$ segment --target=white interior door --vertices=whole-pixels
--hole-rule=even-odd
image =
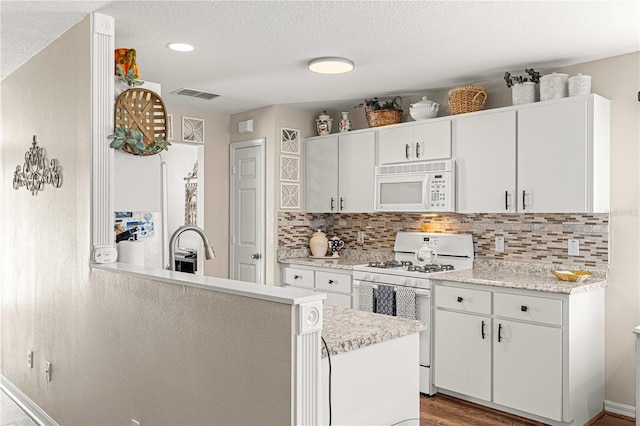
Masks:
[[[230,173],[231,192],[230,215],[231,234],[230,239],[230,278],[243,281],[259,283],[264,283],[264,264],[265,194],[264,155],[265,139],[259,139],[251,141],[241,142],[231,144]]]

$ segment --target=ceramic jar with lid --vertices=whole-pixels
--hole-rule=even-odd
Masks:
[[[568,97],[568,74],[560,73],[553,73],[540,77],[540,100],[543,101]]]
[[[335,236],[328,240],[328,242],[330,251],[331,251],[332,255],[332,257],[340,257],[338,253],[340,249],[344,247],[344,243],[341,239],[336,236]]]
[[[332,118],[324,110],[323,113],[319,115],[316,121],[318,135],[327,135],[331,133],[332,122]]]
[[[321,257],[325,256],[328,250],[329,246],[328,240],[326,234],[320,230],[318,230],[312,234],[309,240],[309,245],[312,257]]]
[[[578,73],[577,75],[569,78],[568,81],[568,91],[570,97],[575,96],[585,96],[591,94],[591,76]]]
[[[421,101],[410,105],[410,116],[415,120],[422,120],[437,117],[439,110],[439,104],[430,100],[425,96],[424,96]]]

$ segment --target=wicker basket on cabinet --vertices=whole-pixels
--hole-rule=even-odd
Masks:
[[[369,127],[376,127],[383,126],[400,123],[402,116],[402,110],[390,110],[388,109],[372,110],[366,107],[365,110],[367,121]]]
[[[460,114],[470,112],[478,111],[483,109],[487,98],[487,94],[485,89],[483,86],[473,85],[466,85],[453,88],[449,92],[449,97],[448,101],[450,108],[452,114]]]

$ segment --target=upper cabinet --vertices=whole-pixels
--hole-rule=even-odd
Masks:
[[[378,165],[416,161],[424,161],[451,158],[451,119],[443,120],[400,126],[402,127],[382,128],[378,130]]]
[[[596,94],[584,97],[566,98],[558,101],[537,103],[485,112],[466,117],[459,117],[455,122],[454,156],[456,160],[458,173],[457,204],[459,213],[500,213],[507,212],[574,213],[607,212],[609,208],[609,136],[610,102]]]
[[[306,168],[307,196],[306,211],[320,213],[345,212],[373,212],[373,202],[375,155],[375,132],[370,130],[365,132],[347,133],[318,138],[311,138],[306,141]]]

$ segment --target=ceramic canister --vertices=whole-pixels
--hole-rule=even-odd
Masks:
[[[318,135],[327,135],[331,133],[332,122],[332,118],[324,111],[316,120],[317,129]]]
[[[312,256],[317,257],[325,256],[328,250],[328,240],[325,233],[320,230],[315,231],[309,239],[309,245]]]
[[[339,124],[339,131],[342,132],[347,132],[351,130],[352,128],[352,124],[350,119],[349,118],[349,112],[342,112],[341,114],[341,118]]]
[[[577,75],[569,78],[568,81],[568,88],[569,96],[585,96],[591,94],[591,76],[578,73]]]
[[[542,76],[540,79],[540,101],[563,98],[568,96],[568,74],[560,73],[553,73],[551,74]]]
[[[512,105],[518,105],[536,102],[538,84],[533,82],[525,82],[513,84],[512,89]]]

